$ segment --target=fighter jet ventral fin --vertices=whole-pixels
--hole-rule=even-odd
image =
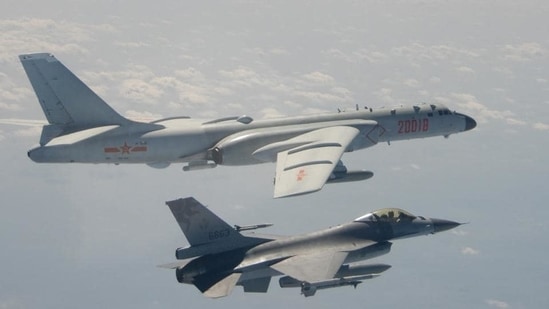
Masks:
[[[270,284],[271,278],[272,277],[262,277],[260,278],[252,279],[244,281],[239,283],[239,285],[243,286],[244,292],[259,293],[266,293],[268,290]]]
[[[356,128],[348,126],[336,126],[316,130],[296,137],[287,141],[293,143],[304,142],[304,144],[282,152],[278,152],[277,161],[274,198],[277,198],[308,193],[320,190],[326,182],[332,171],[351,142],[359,134],[360,130]]]

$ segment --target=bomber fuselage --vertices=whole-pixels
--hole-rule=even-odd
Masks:
[[[149,123],[133,122],[129,124],[106,126],[82,130],[54,138],[28,152],[29,157],[36,162],[64,163],[68,162],[89,163],[146,163],[152,166],[161,166],[176,162],[213,161],[218,164],[231,165],[244,165],[275,161],[277,157],[263,156],[254,152],[264,146],[322,128],[337,126],[350,126],[358,128],[361,132],[345,150],[350,151],[362,149],[383,142],[438,136],[445,136],[474,128],[475,122],[470,117],[450,111],[444,106],[422,104],[417,106],[375,109],[362,109],[344,112],[282,118],[255,120],[245,116],[208,121],[183,117],[179,118],[170,118]],[[373,122],[376,124],[374,130],[371,125],[362,126]]]

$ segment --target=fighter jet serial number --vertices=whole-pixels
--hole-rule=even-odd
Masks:
[[[208,237],[209,235],[209,240],[215,240],[221,238],[228,237],[230,234],[230,229],[221,229],[223,230],[218,230],[209,232]]]
[[[398,121],[398,128],[399,126],[398,133],[400,134],[404,134],[418,132],[425,132],[429,130],[429,121],[428,117],[423,119],[419,119],[419,120],[414,119],[408,120],[402,120]]]

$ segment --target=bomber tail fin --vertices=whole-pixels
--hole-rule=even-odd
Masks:
[[[119,114],[114,110],[66,67],[52,55],[47,53],[21,54],[19,58],[29,79],[44,113],[50,125],[44,127],[50,129],[49,135],[53,135],[53,131],[60,135],[84,129],[108,125],[120,125],[132,122]]]
[[[221,240],[225,243],[232,242],[234,243],[239,242],[244,243],[245,236],[242,235],[231,226],[216,215],[195,199],[192,197],[188,197],[166,202],[172,212],[185,236],[191,246],[196,246],[214,242]]]

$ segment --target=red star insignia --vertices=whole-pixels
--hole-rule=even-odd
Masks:
[[[131,147],[127,145],[126,141],[123,146],[120,147],[122,151],[122,154],[129,154],[130,152]]]
[[[303,180],[303,179],[306,175],[305,171],[306,170],[302,169],[297,173],[297,181],[299,181]]]

